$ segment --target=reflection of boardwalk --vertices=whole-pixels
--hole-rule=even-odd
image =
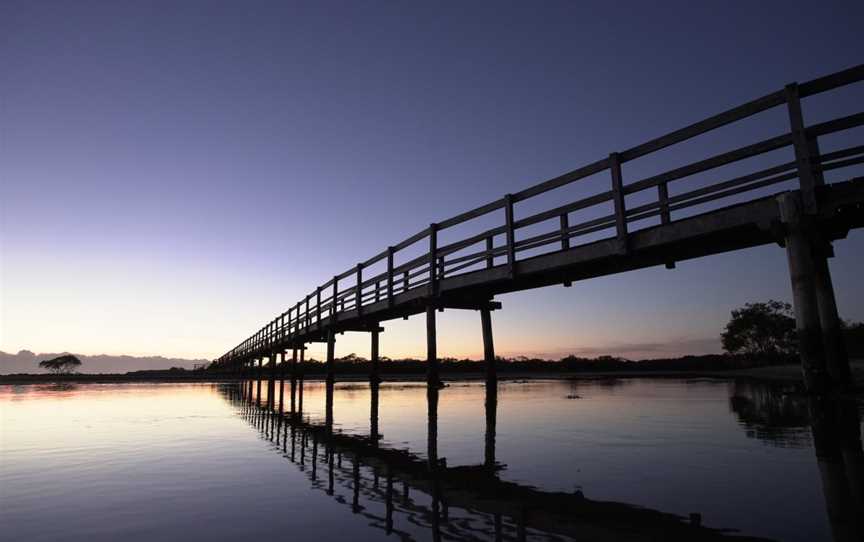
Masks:
[[[730,407],[750,435],[776,445],[800,445],[802,441],[801,432],[810,430],[822,481],[825,502],[834,540],[840,542],[859,542],[864,539],[864,447],[862,444],[861,413],[864,405],[848,397],[804,396],[790,393],[782,386],[754,385],[750,383],[736,383],[730,401]]]
[[[487,409],[486,465],[450,468],[437,454],[437,389],[432,388],[428,396],[429,414],[427,458],[423,459],[409,451],[378,447],[377,439],[343,434],[332,430],[332,415],[323,425],[304,422],[301,415],[280,414],[280,410],[259,405],[250,386],[237,386],[224,386],[222,391],[261,432],[263,437],[273,443],[287,459],[306,472],[314,488],[322,490],[369,520],[370,524],[405,539],[410,539],[408,524],[430,531],[434,540],[570,539],[585,540],[719,540],[729,538],[726,532],[699,526],[698,516],[689,521],[677,516],[621,503],[593,501],[579,494],[545,491],[501,480],[494,459],[494,416]],[[370,426],[378,428],[374,409]],[[494,399],[487,399],[487,406],[495,410]],[[756,540],[736,536],[735,540]]]
[[[629,149],[430,226],[325,282],[217,360],[216,367],[238,371],[269,359],[271,367],[290,350],[296,355],[308,342],[327,342],[328,379],[332,382],[335,335],[346,330],[371,332],[373,364],[377,358],[379,326],[382,321],[426,312],[428,382],[438,384],[436,311],[447,308],[480,310],[487,361],[494,374],[490,311],[501,307],[491,299],[497,294],[562,283],[663,264],[674,268],[673,262],[777,242],[787,250],[805,379],[809,389],[816,391],[848,385],[849,372],[826,258],[832,254],[831,243],[864,224],[864,178],[854,178],[850,167],[864,163],[864,145],[853,144],[861,134],[850,130],[864,125],[864,112],[857,111],[816,124],[807,125],[801,108],[805,98],[864,81],[864,65],[803,83],[796,84]],[[696,137],[778,107],[786,110],[789,131],[657,174],[637,179],[626,178],[622,166],[663,150],[683,156],[683,145]],[[822,153],[819,145],[839,141],[840,148]],[[826,172],[839,172],[842,182],[827,183]],[[580,199],[563,193],[566,188],[579,190]]]

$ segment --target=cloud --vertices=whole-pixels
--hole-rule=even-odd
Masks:
[[[172,367],[179,367],[191,369],[197,364],[208,363],[210,360],[198,359],[166,358],[161,356],[140,357],[130,356],[96,355],[90,356],[74,354],[83,362],[79,372],[95,374],[100,373],[123,373],[140,370],[168,369]],[[17,354],[13,354],[0,351],[0,374],[33,373],[42,373],[47,372],[38,367],[38,362],[47,359],[51,359],[69,352],[36,354],[27,350],[21,350]]]

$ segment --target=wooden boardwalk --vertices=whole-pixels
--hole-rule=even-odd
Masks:
[[[673,268],[676,262],[775,242],[787,249],[805,381],[813,392],[848,385],[848,367],[826,259],[832,255],[831,243],[864,224],[864,179],[854,177],[855,166],[864,163],[863,112],[858,111],[820,123],[806,125],[802,107],[805,97],[828,94],[864,80],[864,64],[804,83],[795,84],[627,150],[612,153],[588,165],[429,226],[326,281],[213,362],[218,369],[241,371],[269,360],[270,368],[289,367],[286,352],[302,356],[307,342],[327,342],[328,381],[333,382],[335,335],[345,331],[371,332],[373,370],[378,357],[380,322],[426,312],[428,379],[431,384],[439,383],[435,312],[444,309],[480,310],[490,383],[495,379],[490,311],[501,307],[493,298],[498,294],[557,284],[569,285],[574,281],[657,265]],[[774,136],[651,176],[626,180],[621,166],[664,151],[668,154],[694,138],[776,108],[785,110],[789,129]],[[596,186],[599,181],[603,188],[574,200],[562,193],[566,187]],[[819,142],[828,136],[845,141],[841,148],[822,154]],[[789,156],[765,165],[783,149]],[[838,182],[826,182],[826,173],[836,171]]]

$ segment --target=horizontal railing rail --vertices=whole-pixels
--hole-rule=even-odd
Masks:
[[[519,255],[550,247],[563,251],[577,246],[574,240],[612,229],[625,253],[632,223],[658,217],[661,225],[672,222],[672,213],[749,192],[798,178],[804,202],[815,202],[815,190],[825,182],[822,173],[864,163],[864,144],[822,154],[818,150],[818,138],[864,125],[864,111],[805,127],[799,100],[864,80],[864,64],[800,84],[791,84],[780,90],[579,168],[429,226],[330,279],[217,360],[221,363],[264,353],[295,338],[338,322],[341,314],[353,311],[359,317],[366,306],[383,301],[392,306],[395,296],[418,290],[430,296],[437,295],[440,281],[451,276],[505,265],[513,279]],[[631,182],[623,181],[622,165],[782,105],[788,108],[790,131]],[[606,190],[516,219],[513,205],[607,171],[611,176]],[[789,147],[795,151],[795,159],[670,195],[669,185],[719,168]],[[502,223],[439,246],[440,232],[504,210]],[[571,225],[570,214],[611,204],[610,212]],[[657,199],[628,208],[627,197],[655,189]],[[395,259],[407,249],[422,242],[429,244],[424,252],[397,264]],[[551,221],[558,221],[552,229],[516,239],[529,228]],[[387,269],[367,275],[370,268],[382,263]]]

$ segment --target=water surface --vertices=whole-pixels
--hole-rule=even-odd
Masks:
[[[0,387],[0,519],[3,539],[36,541],[111,540],[226,540],[285,537],[301,540],[378,540],[388,537],[404,540],[648,540],[747,537],[794,541],[856,540],[853,509],[861,497],[860,405],[831,406],[829,425],[810,415],[827,409],[779,387],[741,381],[647,379],[547,380],[500,382],[496,397],[480,382],[456,382],[430,393],[423,383],[382,383],[375,391],[367,383],[336,383],[329,412],[325,383],[305,382],[302,414],[290,417],[290,385],[268,399],[267,384],[127,384]]]

